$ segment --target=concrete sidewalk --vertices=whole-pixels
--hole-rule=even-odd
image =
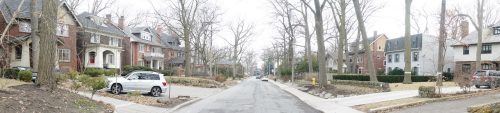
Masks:
[[[167,108],[163,108],[151,106],[144,105],[122,100],[106,97],[101,96],[97,95],[94,95],[92,99],[98,101],[102,101],[105,103],[107,103],[113,105],[115,108],[115,112],[118,113],[162,113],[169,112]],[[90,93],[82,92],[78,92],[79,95],[85,96],[90,98],[91,96],[91,94]]]
[[[364,113],[362,112],[343,105],[333,102],[326,100],[328,99],[323,99],[309,94],[301,91],[295,88],[279,83],[272,81],[268,81],[276,85],[282,89],[294,95],[304,102],[308,104],[314,108],[322,111],[325,113]]]

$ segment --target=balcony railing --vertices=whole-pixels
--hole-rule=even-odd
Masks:
[[[164,58],[164,54],[162,53],[148,52],[147,51],[144,55],[144,57],[149,57],[160,58]]]

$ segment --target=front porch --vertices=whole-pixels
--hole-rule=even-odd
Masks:
[[[84,60],[85,68],[104,68],[117,69],[121,68],[121,49],[119,48],[98,47],[87,47],[85,51]]]

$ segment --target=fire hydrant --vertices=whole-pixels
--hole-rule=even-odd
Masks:
[[[313,83],[310,83],[314,86],[316,86],[316,79],[314,78],[313,77],[311,82]]]

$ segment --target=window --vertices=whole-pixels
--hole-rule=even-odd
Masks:
[[[114,64],[114,55],[112,54],[108,54],[107,57],[107,61],[108,59],[107,63],[110,64]]]
[[[15,58],[16,60],[20,60],[22,57],[22,46],[15,46]]]
[[[144,66],[144,61],[140,60],[142,61],[138,61],[138,65],[140,66]]]
[[[392,63],[392,55],[388,55],[388,62],[391,63]]]
[[[160,79],[159,75],[155,74],[147,74],[147,78],[146,76],[147,80],[160,80]]]
[[[399,62],[399,54],[395,54],[395,62]]]
[[[418,61],[419,53],[420,52],[413,52],[413,61]]]
[[[481,64],[482,70],[491,70],[492,69],[492,65],[490,64]]]
[[[69,31],[68,25],[66,24],[58,24],[57,28],[56,31],[57,29],[56,35],[61,36],[68,37]]]
[[[494,33],[492,34],[496,35],[500,35],[500,26],[495,27],[492,29],[494,29]]]
[[[31,32],[31,24],[29,22],[23,21],[19,23],[19,31],[22,32]]]
[[[100,43],[100,35],[96,34],[91,34],[91,38],[90,42],[93,43]]]
[[[144,52],[145,46],[144,44],[139,44],[139,52]]]
[[[481,53],[484,54],[490,54],[491,53],[492,45],[488,44],[484,44],[486,45],[482,45]]]
[[[146,32],[142,32],[141,38],[145,40],[151,41],[152,35],[150,33]]]
[[[59,49],[58,52],[58,58],[59,62],[70,62],[70,51],[71,53],[70,49]]]
[[[115,47],[119,46],[119,39],[115,38],[112,38],[110,37],[109,45],[112,46],[117,46]]]
[[[153,52],[156,53],[161,53],[161,48],[155,47],[153,47]]]
[[[89,62],[90,64],[94,64],[95,62],[96,52],[90,52],[89,55]]]
[[[464,46],[463,49],[463,55],[468,55],[469,53],[469,47],[468,46]]]
[[[462,72],[470,72],[471,68],[471,65],[469,64],[462,64]]]

